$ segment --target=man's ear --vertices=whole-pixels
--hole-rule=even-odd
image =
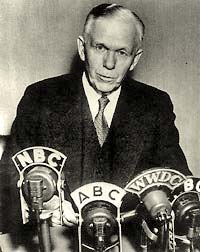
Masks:
[[[132,71],[134,69],[138,62],[143,52],[144,51],[140,48],[141,49],[138,49],[136,53],[132,63],[129,69],[129,71]]]
[[[81,36],[79,36],[77,40],[77,44],[78,50],[79,55],[82,61],[85,61],[85,52],[84,45],[85,41],[84,43],[84,38]]]

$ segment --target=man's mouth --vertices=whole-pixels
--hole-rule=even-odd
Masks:
[[[114,77],[106,76],[101,74],[97,74],[97,77],[101,80],[105,82],[110,83],[114,81],[116,79]]]

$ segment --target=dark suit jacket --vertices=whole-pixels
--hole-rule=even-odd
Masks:
[[[122,88],[107,139],[102,148],[100,148],[87,101],[81,82],[81,77],[77,77],[69,75],[65,75],[45,80],[29,86],[26,91],[18,107],[17,114],[6,149],[2,158],[1,173],[2,183],[5,191],[6,185],[13,189],[10,197],[2,196],[1,204],[3,205],[3,216],[8,216],[11,208],[15,208],[14,215],[17,220],[20,207],[16,184],[18,175],[14,166],[11,160],[11,156],[24,148],[37,145],[49,147],[53,148],[65,154],[68,158],[64,169],[68,185],[71,191],[83,184],[100,180],[110,182],[123,187],[138,173],[145,169],[157,166],[167,166],[176,169],[185,174],[190,174],[185,158],[179,144],[179,135],[174,123],[175,116],[173,112],[173,107],[169,97],[166,93],[150,86],[130,79],[125,79],[122,84]]]

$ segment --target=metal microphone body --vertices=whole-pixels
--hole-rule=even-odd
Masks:
[[[51,239],[50,234],[49,219],[40,220],[40,215],[43,209],[43,203],[48,202],[56,193],[57,176],[56,176],[55,172],[51,169],[47,167],[43,166],[36,166],[26,173],[25,172],[24,181],[22,185],[22,191],[25,198],[30,207],[31,211],[32,211],[36,218],[39,242],[40,252],[51,252]]]
[[[47,219],[41,220],[40,217],[41,211],[42,213],[44,199],[43,198],[43,193],[44,189],[43,180],[40,178],[43,176],[34,176],[34,172],[31,172],[31,175],[27,176],[26,180],[24,184],[25,188],[25,192],[27,189],[28,194],[25,196],[28,198],[30,206],[31,206],[31,210],[35,215],[37,223],[37,227],[38,233],[40,252],[51,252],[51,244],[50,231],[49,224]]]
[[[110,242],[109,240],[111,236],[114,232],[116,226],[116,222],[113,208],[106,202],[94,202],[90,204],[85,206],[83,210],[83,218],[84,222],[83,222],[87,232],[90,236],[94,238],[94,241],[95,251],[99,252],[103,252],[106,248]]]
[[[169,201],[165,192],[161,190],[156,189],[146,193],[142,200],[147,210],[152,218],[161,221],[163,221],[171,215],[171,206]]]
[[[157,221],[158,229],[158,237],[159,251],[162,252],[168,252],[169,229],[168,223],[171,218],[171,212],[172,210],[171,205],[167,197],[167,195],[163,190],[155,189],[154,187],[154,190],[147,192],[145,196],[143,198],[143,203],[145,206],[152,219],[156,220]]]
[[[57,177],[54,171],[51,169],[47,167],[43,166],[36,166],[33,168],[24,175],[24,181],[22,185],[22,191],[24,196],[27,202],[28,201],[29,203],[30,197],[32,197],[37,196],[38,200],[42,197],[42,201],[45,202],[49,201],[53,196],[56,192]],[[40,182],[38,181],[42,181],[42,186]],[[34,195],[37,193],[39,195]]]
[[[31,146],[33,147],[28,147],[16,153],[12,158],[12,160],[19,174],[19,179],[17,183],[17,187],[19,188],[21,208],[22,218],[23,224],[25,224],[31,220],[37,221],[37,225],[38,231],[40,250],[46,252],[50,252],[50,236],[48,220],[50,217],[52,212],[59,207],[60,212],[62,213],[62,203],[65,198],[65,192],[65,187],[63,169],[65,162],[67,158],[64,154],[54,149],[48,147],[42,146]],[[48,214],[44,217],[46,213],[42,211],[49,210],[50,214]],[[62,216],[60,216],[60,221],[62,225]],[[29,217],[27,214],[27,210],[29,210]],[[41,217],[41,213],[44,213],[43,217]],[[40,218],[45,218],[45,220]]]
[[[153,167],[150,169],[148,169],[140,173],[131,181],[126,185],[125,190],[131,193],[138,195],[142,203],[138,209],[138,215],[140,215],[142,219],[143,229],[145,233],[152,243],[150,245],[154,246],[158,246],[162,252],[167,251],[175,251],[174,230],[174,222],[171,204],[172,203],[168,200],[171,199],[171,194],[178,186],[182,185],[186,178],[183,174],[169,167]],[[146,243],[142,241],[141,243],[142,247]],[[156,236],[154,240],[149,237],[153,237]],[[151,226],[153,231],[151,233]]]

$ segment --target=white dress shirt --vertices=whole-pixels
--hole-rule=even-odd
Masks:
[[[83,87],[86,95],[91,113],[92,114],[93,122],[98,112],[99,108],[99,104],[98,101],[100,97],[101,99],[101,94],[97,93],[94,88],[90,85],[86,77],[85,73],[84,71],[82,78]],[[106,105],[104,112],[104,115],[108,124],[109,128],[110,127],[112,120],[113,116],[117,103],[121,90],[121,85],[118,89],[107,95],[108,98],[110,102]]]

